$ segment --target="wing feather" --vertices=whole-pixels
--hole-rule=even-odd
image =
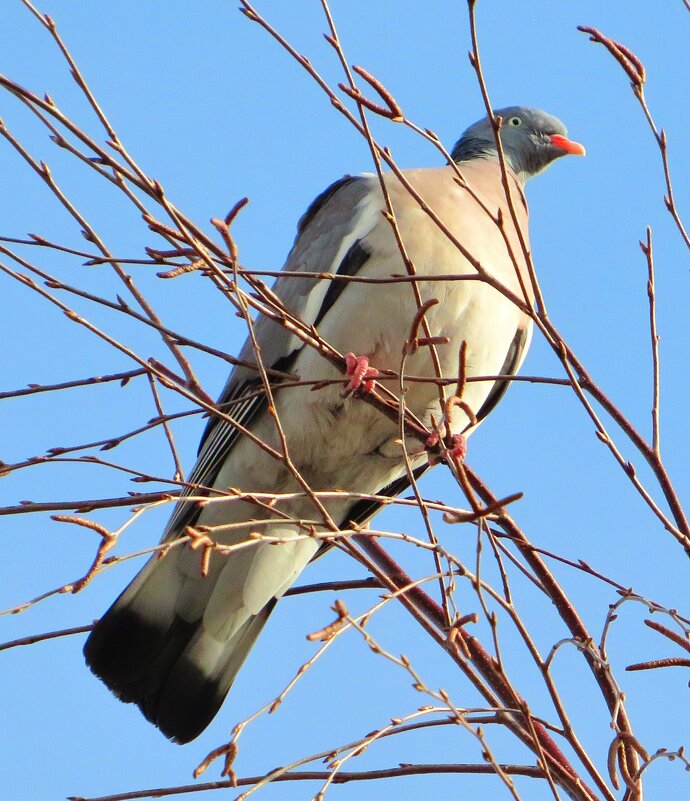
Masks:
[[[500,372],[501,375],[516,375],[525,357],[531,337],[532,327],[528,324],[519,326],[510,345]],[[495,382],[488,395],[476,415],[477,422],[480,422],[491,413],[506,392],[511,381],[501,380]]]

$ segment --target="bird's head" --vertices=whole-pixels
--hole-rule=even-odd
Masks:
[[[582,145],[567,138],[567,130],[561,121],[541,110],[518,106],[511,106],[494,110],[494,115],[502,119],[500,137],[505,156],[521,183],[542,171],[554,160],[565,155],[585,155],[585,149]],[[498,148],[490,119],[484,118],[469,127],[454,147],[451,156],[456,163],[473,159],[496,156]]]

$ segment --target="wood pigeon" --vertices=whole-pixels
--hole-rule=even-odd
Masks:
[[[138,704],[145,716],[173,741],[184,744],[201,734],[216,714],[275,604],[320,550],[320,540],[306,535],[303,521],[324,532],[323,519],[290,470],[225,419],[209,421],[190,480],[194,493],[222,499],[203,504],[178,502],[164,535],[164,542],[183,537],[188,526],[205,527],[213,541],[224,544],[249,543],[227,554],[212,551],[206,575],[202,575],[200,552],[184,545],[152,558],[94,627],[83,650],[89,667],[121,700]],[[275,378],[274,401],[294,466],[312,489],[394,496],[409,486],[396,424],[352,393],[343,393],[342,374],[316,350],[264,315],[252,325],[264,365],[298,374],[303,381],[333,380],[315,392],[311,386],[282,388]],[[515,375],[525,356],[533,327],[528,316],[495,288],[476,278],[477,271],[392,172],[383,176],[404,246],[418,276],[471,276],[470,280],[417,281],[422,301],[439,300],[425,315],[432,335],[449,339],[436,347],[442,376],[458,376],[458,351],[465,342],[467,376]],[[467,129],[451,153],[469,189],[458,182],[454,166],[405,170],[403,176],[482,269],[523,300],[533,297],[522,248],[507,205],[492,124],[486,117]],[[370,283],[284,275],[272,289],[283,303],[349,359],[350,389],[379,370],[400,370],[402,348],[419,307],[410,282]],[[407,274],[390,222],[384,215],[385,203],[378,176],[363,175],[338,180],[315,199],[299,222],[297,236],[283,270],[378,278]],[[527,242],[527,208],[523,191],[525,182],[564,154],[585,154],[559,120],[539,110],[516,106],[495,111],[502,119],[500,136],[507,163],[508,184],[518,223]],[[218,401],[233,419],[280,453],[280,440],[256,369],[235,367]],[[446,422],[454,434],[469,434],[495,406],[507,388],[506,380],[466,383],[463,400],[472,414],[456,406],[453,420]],[[414,381],[406,388],[405,405],[427,425],[442,419],[437,383]],[[344,496],[323,501],[329,515],[342,528],[369,520],[380,507]],[[407,375],[437,377],[428,346],[407,357]],[[246,501],[226,494],[230,488],[259,493],[303,493],[300,497],[274,504]],[[428,466],[428,455],[421,445],[409,458],[419,472]],[[505,236],[483,207],[502,212]],[[249,363],[256,361],[250,340],[239,355]],[[280,542],[274,545],[249,536],[255,530]]]

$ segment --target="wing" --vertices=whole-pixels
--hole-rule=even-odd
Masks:
[[[353,275],[361,268],[369,255],[360,242],[379,220],[380,202],[374,190],[379,183],[370,176],[345,176],[331,185],[314,200],[300,220],[295,241],[282,270],[290,272],[317,272]],[[280,276],[272,290],[291,312],[310,325],[316,325],[336,301],[346,283],[310,277]],[[215,415],[207,424],[200,443],[197,462],[188,480],[191,488],[183,490],[183,495],[198,494],[211,486],[239,435],[237,425]],[[248,367],[239,366],[234,368],[218,400],[223,412],[242,427],[247,427],[265,405],[261,381],[256,371]],[[261,316],[254,322],[254,333],[265,367],[285,372],[290,370],[304,344],[301,340],[265,316]],[[165,531],[164,538],[174,538],[185,526],[193,523],[198,513],[196,504],[180,503],[176,507]],[[256,361],[252,344],[248,338],[238,358],[250,363]]]
[[[531,324],[527,321],[524,325],[518,327],[513,340],[510,345],[500,372],[501,375],[516,375],[526,355],[531,338],[532,330]],[[495,382],[488,395],[476,415],[477,424],[490,414],[502,398],[511,382],[507,380],[501,380]]]

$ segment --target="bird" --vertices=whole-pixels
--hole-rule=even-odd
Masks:
[[[325,550],[324,539],[304,534],[303,520],[317,533],[326,529],[304,484],[315,491],[342,490],[322,502],[329,517],[342,529],[367,522],[381,507],[376,502],[357,500],[347,493],[394,497],[409,486],[398,424],[359,398],[385,370],[400,370],[402,349],[421,303],[427,305],[425,319],[430,335],[438,338],[435,368],[430,346],[408,354],[405,374],[430,378],[458,376],[458,352],[464,347],[466,376],[512,376],[518,372],[530,343],[532,322],[526,308],[534,299],[525,250],[529,245],[524,184],[563,155],[585,155],[584,146],[568,138],[562,121],[538,109],[514,106],[495,110],[505,165],[502,170],[494,125],[488,115],[466,129],[443,166],[342,177],[317,196],[298,222],[296,239],[272,291],[283,304],[349,360],[344,392],[342,370],[274,319],[260,315],[218,401],[227,414],[209,419],[185,493],[208,496],[206,503],[178,502],[161,540],[171,544],[191,530],[205,530],[216,544],[251,543],[222,554],[212,548],[206,571],[198,548],[174,547],[150,559],[94,627],[83,649],[88,666],[122,701],[134,703],[172,741],[182,744],[193,740],[211,723],[274,607],[309,562]],[[452,420],[444,420],[436,381],[416,381],[407,387],[404,405],[427,426],[443,422],[460,440],[473,432],[504,396],[508,380],[467,382]],[[377,279],[408,274],[390,218],[391,208],[405,252],[418,278],[444,276],[442,280],[416,281],[417,298],[409,281],[378,283],[313,277],[316,273]],[[256,344],[271,375],[273,409],[254,367]],[[281,452],[275,417],[279,418],[293,469],[260,446],[260,441]],[[290,499],[274,504],[248,501],[238,493],[292,494]],[[430,466],[429,454],[422,445],[408,457],[417,475]],[[280,388],[280,373],[298,375],[303,385]],[[503,286],[524,302],[522,308],[500,290]],[[478,268],[493,281],[477,280]],[[269,541],[250,537],[258,529]]]

